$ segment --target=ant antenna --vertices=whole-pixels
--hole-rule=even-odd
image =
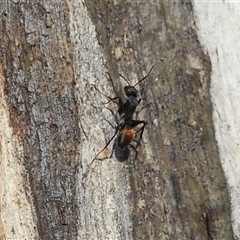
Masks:
[[[154,64],[149,71],[148,74],[135,84],[134,87],[146,79],[150,74],[156,64],[155,62]]]
[[[154,64],[149,71],[148,74],[139,81],[132,87],[134,87],[146,79],[150,74],[156,64],[155,62]],[[131,86],[128,80],[121,74],[118,75],[125,80],[127,82],[128,86]]]
[[[129,82],[123,75],[119,74],[120,76],[121,77],[126,81],[129,86],[130,86],[130,83]]]

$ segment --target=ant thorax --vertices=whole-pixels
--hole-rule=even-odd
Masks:
[[[135,111],[141,100],[141,97],[136,98],[132,96],[130,96],[124,104],[123,107],[124,118],[125,120],[129,120],[131,119],[133,114]]]

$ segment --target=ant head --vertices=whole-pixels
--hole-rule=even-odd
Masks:
[[[138,92],[134,86],[125,86],[124,89],[124,91],[127,97],[132,97],[137,98],[138,94]]]

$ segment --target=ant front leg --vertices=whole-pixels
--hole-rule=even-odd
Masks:
[[[89,84],[91,85],[96,89],[94,90],[98,90],[97,91],[108,99],[109,100],[105,103],[103,104],[108,104],[110,102],[115,102],[113,103],[118,104],[118,101],[115,101],[120,98],[118,93],[117,90],[116,90],[114,85],[113,82],[111,75],[110,76],[109,72],[106,72],[107,77],[106,75],[106,77],[110,80],[113,90],[116,95],[117,96],[112,98],[110,97],[106,94],[100,91],[94,84]]]
[[[115,101],[119,98],[118,96],[113,98],[112,98],[107,95],[99,90],[94,84],[91,84],[95,89],[96,90],[101,94],[107,98],[109,100],[105,103],[103,104],[108,104],[109,102],[113,102],[117,104],[119,104]]]
[[[111,101],[111,99],[107,102],[110,103],[108,102],[112,101],[117,104],[119,103],[114,100],[120,99],[120,98],[119,94],[114,85],[113,80],[109,72],[105,73],[107,74],[107,76],[111,83],[113,90],[116,95],[116,98],[115,96]]]

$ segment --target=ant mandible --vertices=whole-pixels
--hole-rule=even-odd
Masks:
[[[120,74],[120,75],[129,85],[124,87],[124,92],[127,98],[126,102],[124,104],[122,99],[118,96],[114,98],[108,98],[111,99],[107,102],[118,100],[118,113],[120,117],[120,122],[117,124],[114,135],[109,140],[101,151],[99,151],[92,161],[90,165],[94,162],[97,158],[108,146],[118,133],[117,141],[119,148],[124,149],[131,143],[134,137],[135,133],[141,131],[139,139],[137,143],[136,148],[137,148],[141,140],[145,126],[146,126],[147,122],[143,120],[133,120],[132,117],[137,107],[140,103],[142,99],[138,91],[135,87],[140,83],[146,79],[150,74],[155,65],[155,63],[149,71],[147,75],[137,82],[135,85],[131,86],[126,78]],[[136,132],[134,128],[142,123],[141,128]],[[114,87],[112,78],[108,72],[108,75],[112,83],[115,93],[117,94]],[[100,159],[103,160],[105,159]]]

